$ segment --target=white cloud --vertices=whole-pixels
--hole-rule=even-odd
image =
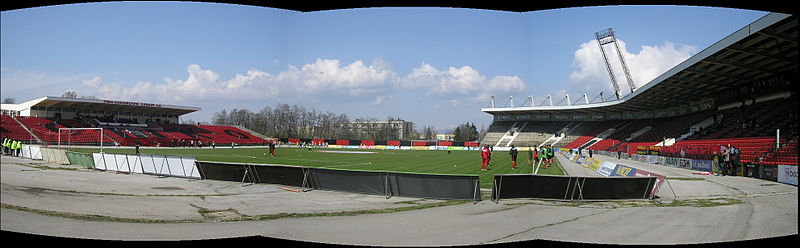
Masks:
[[[370,102],[370,104],[376,105],[380,104],[384,104],[388,102],[388,100],[392,97],[388,96],[377,96],[374,101]]]
[[[303,65],[299,68],[292,66],[287,70],[274,75],[255,69],[250,70],[245,74],[237,74],[232,78],[226,81],[222,80],[219,74],[210,69],[203,69],[200,65],[192,64],[187,67],[187,79],[177,79],[165,78],[163,83],[140,82],[132,86],[127,86],[116,83],[104,83],[101,78],[97,77],[84,81],[83,85],[91,88],[101,98],[174,102],[188,101],[192,99],[201,100],[248,100],[271,99],[298,99],[306,97],[323,97],[334,96],[361,97],[367,99],[373,98],[373,94],[383,92],[392,86],[388,83],[395,77],[393,71],[380,61],[368,66],[359,60],[350,64],[342,66],[338,60],[328,60],[318,59],[315,63]]]
[[[102,78],[98,76],[95,77],[89,80],[85,80],[83,81],[83,85],[89,87],[97,87],[102,82]]]
[[[621,40],[617,40],[630,73],[637,88],[647,83],[664,72],[687,59],[697,52],[698,48],[694,46],[673,43],[668,41],[659,46],[643,46],[638,54],[629,53],[625,42]],[[574,54],[573,66],[578,68],[569,75],[569,84],[573,91],[595,95],[602,91],[608,96],[613,97],[613,89],[609,75],[597,41],[592,40],[582,44]],[[607,44],[604,48],[618,84],[623,94],[628,94],[630,90],[619,60],[617,51],[613,45]]]
[[[388,84],[395,74],[390,68],[386,67],[383,63],[377,62],[367,67],[362,61],[357,61],[345,66],[341,66],[338,60],[329,60],[317,59],[315,63],[303,65],[300,69],[294,66],[290,66],[289,70],[280,73],[276,76],[275,83],[279,83],[283,85],[283,89],[292,92],[309,94],[322,92],[331,93],[343,93],[350,96],[359,96],[376,92],[389,86]]]
[[[397,83],[399,87],[414,90],[423,90],[429,96],[433,96],[442,99],[465,98],[475,101],[488,101],[491,95],[518,94],[526,88],[526,84],[517,76],[495,76],[491,80],[487,80],[485,76],[470,66],[463,66],[459,68],[454,67],[450,67],[446,70],[439,70],[429,64],[423,63],[420,67],[413,69],[409,75],[399,79]]]
[[[400,94],[408,93],[425,95],[434,100],[443,100],[453,107],[468,107],[471,102],[488,103],[490,96],[524,95],[527,85],[517,76],[498,75],[490,78],[469,66],[449,67],[445,70],[440,70],[428,64],[424,63],[407,75],[401,77],[395,73],[387,62],[377,59],[370,64],[360,61],[344,64],[334,59],[318,59],[313,63],[296,66],[290,65],[286,70],[273,74],[256,69],[225,79],[215,71],[193,64],[186,67],[186,78],[178,79],[164,78],[163,82],[139,82],[132,84],[104,81],[102,77],[96,76],[82,80],[81,89],[76,90],[82,95],[94,95],[102,99],[112,99],[185,105],[202,105],[207,102],[222,101],[257,101],[262,100],[285,101],[320,101],[357,102],[374,105],[385,104]]]

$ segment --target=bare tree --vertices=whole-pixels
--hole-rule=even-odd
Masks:
[[[320,112],[314,109],[302,106],[279,103],[273,108],[266,106],[256,113],[243,109],[222,110],[213,114],[211,120],[213,124],[222,125],[238,125],[272,137],[288,137],[308,139],[314,138],[392,140],[400,138],[399,129],[390,122],[402,119],[390,116],[386,122],[380,121],[375,118],[358,118],[352,121],[346,114],[338,114],[330,112]],[[429,126],[427,131],[428,137],[435,137],[433,133],[433,127]],[[413,139],[416,137],[403,137],[407,139]]]
[[[77,92],[73,90],[69,90],[65,92],[61,95],[61,97],[66,98],[77,98]]]
[[[15,104],[15,99],[13,98],[6,98],[4,99],[3,99],[2,103],[5,104]]]

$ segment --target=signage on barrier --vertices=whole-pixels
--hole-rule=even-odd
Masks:
[[[678,158],[668,157],[667,157],[664,162],[664,165],[675,167],[679,166],[678,165]]]
[[[691,169],[705,171],[712,171],[712,161],[710,160],[692,160],[691,165]]]
[[[613,173],[616,168],[616,163],[613,163],[606,161],[604,162],[603,162],[597,171],[600,174],[608,177],[609,176]]]
[[[678,159],[678,163],[677,166],[681,168],[690,169],[691,169],[691,159],[686,159],[680,158],[682,159]]]
[[[616,168],[612,174],[612,176],[634,176],[636,169],[626,166],[625,166],[621,164],[617,164]]]
[[[798,185],[797,176],[797,166],[785,165],[778,165],[778,182],[790,184],[794,185]]]
[[[586,157],[580,156],[575,162],[579,164],[582,164],[586,159]]]
[[[590,163],[589,168],[590,169],[594,171],[597,171],[601,165],[603,161],[595,159]]]
[[[589,169],[595,171],[599,170],[601,165],[603,164],[603,161],[598,159],[599,160],[596,160],[592,163],[589,164]]]
[[[653,164],[657,164],[660,162],[658,161],[660,156],[650,155],[648,155],[647,158],[647,162]]]

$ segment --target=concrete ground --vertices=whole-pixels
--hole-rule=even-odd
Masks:
[[[261,184],[242,187],[242,183],[207,180],[192,180],[94,171],[71,166],[47,164],[32,160],[3,156],[1,162],[0,195],[0,227],[4,231],[61,237],[110,240],[191,240],[255,236],[323,243],[392,246],[432,246],[489,244],[543,239],[572,242],[614,244],[686,244],[724,242],[798,235],[797,187],[759,179],[694,175],[694,171],[624,160],[624,164],[667,176],[669,184],[662,187],[656,200],[589,202],[560,202],[523,199],[503,199],[498,204],[488,201],[424,208],[428,204],[447,203],[440,200],[393,197],[316,190],[304,192],[287,191],[276,185]],[[562,166],[570,175],[601,176],[592,171],[561,158]],[[380,209],[392,209],[411,206],[411,210],[373,213]],[[613,161],[613,158],[595,155],[596,158]],[[264,217],[259,220],[248,220],[249,217]]]

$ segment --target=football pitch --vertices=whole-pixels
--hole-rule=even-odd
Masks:
[[[430,174],[467,175],[480,175],[481,188],[491,188],[493,174],[532,174],[533,166],[529,163],[527,151],[520,151],[517,160],[517,169],[512,169],[510,156],[507,151],[493,151],[489,171],[481,171],[481,164],[480,151],[442,151],[420,150],[383,150],[337,149],[277,148],[275,157],[270,156],[267,148],[225,147],[214,148],[154,149],[140,148],[140,154],[153,154],[196,157],[200,161],[227,162],[259,164],[273,164],[364,171],[384,171]],[[557,161],[551,167],[539,169],[538,174],[564,175]],[[135,148],[104,148],[104,153],[129,154],[135,154]],[[69,151],[88,153],[99,152],[98,148],[73,148]]]

